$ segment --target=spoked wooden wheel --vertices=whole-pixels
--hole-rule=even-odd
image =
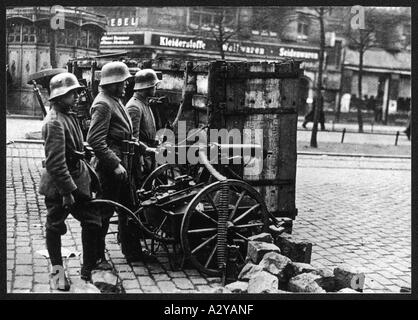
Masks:
[[[267,209],[263,200],[258,192],[248,184],[239,180],[226,179],[228,186],[228,197],[222,197],[220,192],[224,192],[223,188],[225,181],[218,181],[209,185],[201,190],[193,199],[188,206],[182,221],[181,232],[181,242],[186,258],[189,258],[197,269],[206,274],[213,276],[217,276],[221,274],[221,270],[218,262],[219,250],[224,250],[227,248],[219,248],[220,243],[225,243],[218,238],[220,212],[226,212],[221,208],[226,208],[227,215],[226,219],[226,244],[239,246],[239,264],[243,264],[246,255],[248,238],[253,235],[258,234],[268,229],[269,217]]]
[[[161,185],[169,185],[174,184],[175,178],[180,176],[186,173],[184,168],[176,164],[169,164],[167,163],[157,167],[154,171],[149,174],[145,180],[142,185],[142,189],[147,190],[147,191],[155,188]]]

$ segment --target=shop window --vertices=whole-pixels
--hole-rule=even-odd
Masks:
[[[99,46],[99,38],[97,34],[96,36],[96,33],[90,30],[89,33],[89,38],[88,36],[89,41],[88,46],[90,48],[98,48]]]
[[[48,28],[44,26],[42,26],[37,29],[37,42],[45,44],[45,43],[49,43],[48,32]]]
[[[70,46],[76,46],[77,35],[78,33],[76,29],[70,29],[66,31],[68,31],[67,38],[67,45]]]
[[[60,29],[56,31],[57,35],[57,41],[58,45],[65,45],[66,43],[66,37],[65,30],[60,30]]]
[[[27,43],[34,43],[36,40],[36,30],[34,26],[27,25],[23,25],[22,30],[22,42]]]
[[[81,30],[81,37],[80,46],[84,48],[87,47],[87,30]]]
[[[7,41],[10,43],[17,43],[21,42],[21,37],[20,39],[21,33],[21,24],[14,24],[14,23],[8,26],[8,34]]]

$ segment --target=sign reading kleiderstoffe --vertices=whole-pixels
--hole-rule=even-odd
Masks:
[[[251,55],[267,57],[280,57],[297,58],[309,61],[318,61],[319,57],[319,50],[314,48],[303,48],[277,45],[277,46],[246,42],[230,41],[223,45],[224,51],[231,54],[242,55]],[[172,35],[153,34],[151,38],[151,45],[161,47],[176,49],[181,49],[189,51],[206,51],[217,52],[219,51],[217,42],[215,40],[195,37],[191,37]]]

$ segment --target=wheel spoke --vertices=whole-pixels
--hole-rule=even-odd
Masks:
[[[186,231],[190,234],[197,233],[203,233],[213,231],[217,231],[217,228],[206,228],[202,229],[198,229],[190,230]]]
[[[258,203],[256,204],[249,209],[240,216],[234,220],[233,221],[234,224],[241,220],[245,217],[250,213],[256,209],[258,209],[261,205]]]
[[[246,241],[249,241],[249,239],[236,231],[233,232],[239,237]]]
[[[214,240],[217,236],[217,234],[215,234],[215,235],[211,237],[192,250],[191,253],[193,254],[200,250],[201,249],[207,244]]]
[[[237,201],[231,214],[230,215],[228,220],[232,220],[232,219],[235,215],[237,211],[239,204],[242,200],[246,192],[246,190],[245,190],[241,192],[239,197]]]
[[[238,225],[236,225],[232,228],[240,229],[241,228],[256,227],[260,226],[264,226],[264,223],[256,223],[252,224]]]
[[[213,249],[209,256],[209,257],[205,264],[205,268],[207,268],[208,267],[211,260],[212,260],[215,253],[217,249],[217,244],[216,244]]]
[[[207,194],[205,195],[207,199],[216,212],[219,217],[219,212],[212,198],[208,196],[210,195]]]
[[[218,223],[217,221],[202,211],[196,208],[195,207],[195,211],[196,211],[204,217],[211,221],[215,224],[217,225]]]
[[[156,177],[156,182],[157,180],[160,184],[161,185],[165,184],[164,183],[159,177]]]

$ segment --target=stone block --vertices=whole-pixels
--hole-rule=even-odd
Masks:
[[[308,242],[304,241],[297,240],[290,235],[284,233],[278,236],[277,236],[275,240],[275,244],[280,248],[282,254],[290,259],[294,262],[311,263],[312,248],[312,244]]]
[[[242,281],[236,281],[225,286],[225,288],[229,290],[233,293],[247,293],[248,287],[248,282]]]
[[[263,270],[268,272],[275,276],[281,281],[285,280],[285,274],[284,270],[286,269],[287,265],[291,263],[290,259],[276,252],[270,252],[265,254],[263,258],[260,262],[259,264],[263,269]]]
[[[326,291],[318,284],[317,280],[322,278],[321,277],[321,276],[310,273],[303,273],[294,277],[289,280],[288,287],[289,291],[294,292],[319,293],[325,293]]]
[[[336,289],[348,288],[359,291],[362,291],[364,287],[365,277],[364,273],[353,267],[349,266],[345,264],[342,264],[334,269],[334,274],[336,285]]]
[[[340,289],[340,290],[336,292],[339,293],[344,293],[348,294],[355,293],[359,293],[358,291],[348,288],[342,288],[344,289]]]
[[[277,293],[278,289],[278,281],[277,277],[265,271],[261,271],[255,276],[250,279],[248,285],[248,293]]]
[[[273,243],[273,239],[272,234],[264,232],[266,233],[262,233],[249,237],[248,239],[251,241],[256,241],[269,243]]]
[[[249,241],[248,244],[247,255],[247,259],[255,264],[258,264],[262,259],[266,253],[271,252],[275,252],[280,253],[280,250],[275,244],[257,241]]]
[[[254,263],[247,263],[243,268],[240,273],[237,280],[248,281],[256,274],[264,270],[263,269],[261,266],[253,264]]]
[[[96,286],[90,283],[84,281],[80,279],[73,279],[72,282],[70,290],[71,293],[87,293],[100,294],[101,292]]]
[[[230,290],[224,287],[219,287],[211,289],[208,293],[218,294],[231,293],[233,293]]]

